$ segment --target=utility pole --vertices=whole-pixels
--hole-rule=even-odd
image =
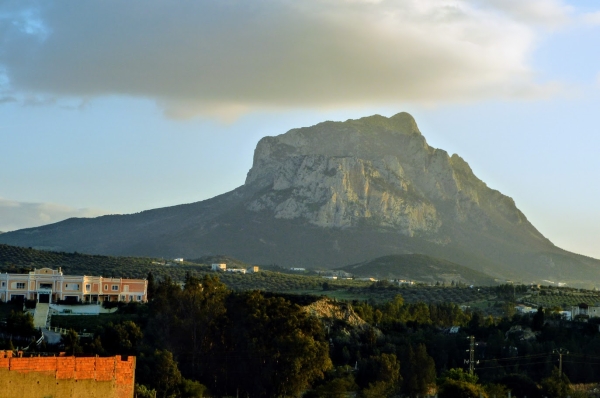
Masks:
[[[473,375],[474,373],[475,357],[475,347],[476,345],[474,336],[470,336],[469,338],[470,342],[470,346],[469,350],[467,350],[469,353],[469,360],[465,360],[465,362],[469,364],[469,374]]]
[[[569,354],[569,351],[563,348],[558,348],[560,349],[554,349],[553,352],[554,353],[559,355],[559,373],[562,377],[562,359],[563,355]]]
[[[470,337],[470,349],[469,368],[469,372],[472,376],[474,372],[474,352],[475,346],[474,337],[472,334]]]

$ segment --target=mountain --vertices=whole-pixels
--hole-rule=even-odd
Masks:
[[[209,200],[126,215],[112,215],[89,219],[74,218],[46,226],[15,231],[0,235],[0,243],[62,251],[74,251],[97,254],[194,258],[226,253],[248,263],[333,268],[394,254],[423,254],[451,261],[495,277],[524,281],[559,281],[571,284],[600,282],[600,261],[568,252],[555,246],[534,228],[511,198],[489,187],[474,175],[469,165],[460,157],[429,146],[411,115],[401,113],[389,118],[377,115],[343,122],[326,122],[260,140],[255,151],[253,165],[243,186]]]
[[[443,282],[449,284],[453,281],[471,285],[491,285],[495,283],[494,278],[482,273],[455,263],[420,254],[406,254],[402,255],[395,255],[385,256],[372,260],[343,267],[340,269],[356,276],[363,277],[374,277],[378,279],[399,279],[429,283]]]

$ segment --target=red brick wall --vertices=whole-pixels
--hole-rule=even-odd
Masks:
[[[15,357],[11,351],[0,351],[0,374],[2,379],[10,380],[12,374],[18,374],[21,381],[23,375],[30,374],[32,382],[42,377],[51,377],[56,380],[57,386],[61,380],[72,382],[87,381],[92,382],[88,388],[94,388],[94,382],[98,383],[99,390],[102,383],[101,390],[105,393],[108,382],[113,393],[108,394],[109,397],[122,398],[133,398],[136,357],[128,357],[123,361],[120,356],[110,357],[70,357],[66,356],[52,357]],[[90,396],[96,395],[91,392]]]

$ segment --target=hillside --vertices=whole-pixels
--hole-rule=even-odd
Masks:
[[[393,255],[381,257],[373,260],[347,266],[340,269],[358,276],[372,276],[378,279],[401,279],[427,283],[445,282],[447,285],[453,282],[471,285],[490,285],[495,283],[494,278],[466,267],[444,260],[418,254],[410,254],[408,255]]]
[[[282,135],[262,138],[256,147],[253,164],[244,185],[232,191],[204,201],[125,215],[112,215],[89,219],[71,219],[45,226],[0,234],[0,243],[48,250],[135,257],[195,258],[225,254],[253,264],[284,264],[288,266],[336,268],[385,256],[401,254],[421,254],[450,261],[497,278],[527,282],[556,281],[588,287],[600,286],[600,261],[565,251],[555,246],[530,223],[511,198],[489,187],[475,175],[467,162],[457,155],[429,146],[413,118],[405,112],[388,118],[377,115],[343,122],[324,122],[311,127],[293,129]]]

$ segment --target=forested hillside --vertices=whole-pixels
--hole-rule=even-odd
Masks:
[[[485,316],[477,310],[465,311],[453,303],[427,304],[423,302],[407,303],[399,293],[393,299],[378,303],[359,301],[342,302],[311,297],[262,293],[258,291],[236,292],[230,290],[215,277],[196,278],[189,276],[183,289],[168,279],[150,285],[151,302],[147,305],[129,304],[121,308],[119,319],[91,328],[94,338],[78,340],[75,330],[63,337],[63,347],[41,346],[42,351],[64,350],[75,355],[137,355],[136,377],[138,397],[173,396],[186,398],[240,396],[263,397],[414,397],[437,393],[440,398],[505,397],[510,390],[513,397],[592,397],[595,386],[600,380],[600,336],[597,323],[566,322],[549,308],[530,315]],[[27,316],[11,315],[7,321],[7,329],[17,334],[16,324],[23,330]],[[475,372],[471,376],[466,370],[471,340],[474,345]],[[561,348],[570,351],[563,359],[563,376],[556,371],[557,350]],[[491,288],[506,299],[513,294],[513,286]],[[12,344],[4,339],[2,349]]]

